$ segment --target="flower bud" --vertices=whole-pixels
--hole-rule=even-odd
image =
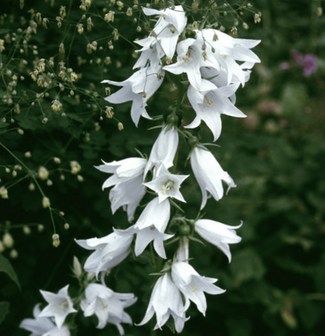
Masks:
[[[48,170],[45,167],[41,166],[38,171],[38,177],[39,175],[40,179],[45,180],[48,178],[49,174]]]
[[[14,259],[18,257],[18,251],[16,249],[12,249],[10,252],[10,254],[9,254],[12,259]]]
[[[60,244],[60,238],[58,234],[54,234],[53,233],[52,238],[53,243],[52,243],[54,247],[58,247]]]
[[[25,225],[24,224],[23,229],[24,234],[29,235],[31,232],[31,230],[29,226]]]
[[[81,169],[81,168],[80,164],[76,161],[72,161],[70,162],[71,172],[73,174],[77,174]]]
[[[42,204],[44,208],[46,208],[50,207],[50,200],[49,198],[44,196],[42,200]]]
[[[78,278],[82,275],[82,268],[80,263],[77,257],[75,255],[73,258],[73,271],[74,275]]]
[[[12,248],[14,244],[14,240],[10,233],[8,232],[3,235],[3,239],[2,239],[4,246],[8,248]]]

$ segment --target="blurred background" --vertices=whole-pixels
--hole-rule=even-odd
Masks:
[[[44,301],[38,289],[56,292],[70,282],[71,295],[78,291],[78,283],[71,275],[73,256],[84,262],[89,253],[77,245],[73,240],[107,235],[114,227],[123,229],[129,226],[125,213],[120,209],[112,216],[107,190],[101,191],[101,185],[108,176],[95,169],[94,165],[139,155],[135,149],[147,154],[160,131],[147,129],[162,122],[141,119],[137,129],[130,118],[130,103],[115,105],[113,119],[104,99],[108,92],[100,81],[104,79],[123,81],[132,74],[138,47],[131,41],[147,36],[151,23],[139,10],[127,11],[134,3],[125,3],[123,8],[111,1],[93,0],[90,7],[83,1],[31,0],[5,0],[1,2],[0,23],[0,189],[0,220],[1,256],[9,261],[18,278],[20,291],[8,264],[0,273],[0,334],[4,336],[30,335],[18,327],[23,318],[31,318],[34,304]],[[220,201],[209,200],[205,210],[205,217],[231,225],[245,224],[238,230],[242,243],[231,246],[233,257],[231,264],[215,246],[191,243],[191,263],[200,274],[220,279],[217,284],[227,292],[218,296],[207,296],[208,306],[206,317],[202,316],[192,303],[188,313],[192,318],[185,324],[184,335],[253,336],[319,336],[324,334],[325,306],[325,99],[325,18],[322,14],[322,2],[313,0],[252,0],[249,5],[246,1],[220,2],[213,15],[219,26],[241,38],[250,38],[263,40],[254,50],[262,61],[253,68],[250,81],[237,91],[237,107],[247,114],[246,120],[222,116],[223,130],[217,144],[221,147],[210,147],[220,164],[235,180],[237,187]],[[139,258],[129,257],[107,277],[107,283],[114,291],[135,293],[139,302],[126,310],[138,324],[144,316],[154,278],[147,275],[154,270],[145,262],[151,257],[148,251]],[[173,102],[177,94],[168,83],[149,101],[147,111],[152,116],[162,114]],[[79,329],[74,331],[76,335],[119,335],[113,324],[102,330],[95,329],[96,317],[84,318],[80,313],[75,322]],[[182,187],[188,217],[195,218],[202,197],[197,182],[193,179]],[[125,326],[126,335],[149,334],[154,324],[143,326]],[[202,124],[200,131],[201,142],[213,141],[210,131]],[[60,236],[60,245],[56,248],[51,244],[54,231]],[[188,16],[190,21],[198,18],[203,12],[197,11]],[[105,20],[105,14],[115,11],[114,21]],[[170,335],[172,331],[166,326],[157,335]],[[180,154],[180,162],[184,162],[188,154],[185,148]],[[52,211],[44,206],[44,196],[49,199]],[[171,258],[175,244],[165,250]],[[191,0],[183,6],[192,6]],[[189,165],[184,168],[191,172]]]

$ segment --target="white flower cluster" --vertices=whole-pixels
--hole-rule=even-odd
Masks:
[[[79,304],[85,316],[96,315],[98,319],[98,328],[102,328],[109,322],[115,324],[122,335],[121,323],[132,323],[131,318],[123,310],[135,302],[134,294],[118,294],[106,287],[104,278],[113,268],[124,260],[133,248],[135,256],[139,256],[151,242],[158,256],[167,260],[164,242],[170,238],[180,243],[173,259],[167,262],[153,289],[145,316],[139,325],[144,325],[156,314],[156,329],[162,327],[171,316],[174,320],[176,332],[181,332],[187,319],[186,312],[192,301],[204,316],[208,305],[204,293],[220,294],[225,291],[214,284],[218,279],[200,276],[189,263],[189,239],[196,234],[217,247],[231,260],[230,245],[241,241],[235,230],[241,226],[229,226],[213,220],[205,219],[190,220],[177,215],[180,204],[186,202],[180,191],[181,183],[190,176],[174,174],[169,171],[173,165],[179,145],[179,135],[183,136],[192,148],[189,156],[193,172],[202,193],[200,211],[204,208],[210,195],[218,202],[224,195],[223,182],[227,184],[228,190],[236,186],[229,174],[224,171],[213,155],[187,129],[197,128],[203,120],[212,132],[215,142],[221,134],[221,114],[237,117],[246,117],[243,113],[235,107],[235,93],[240,85],[244,86],[250,76],[250,69],[260,60],[250,49],[257,45],[259,41],[233,38],[215,29],[199,29],[194,25],[187,27],[187,18],[181,5],[163,10],[142,8],[146,16],[159,15],[155,26],[147,38],[135,42],[142,47],[134,69],[140,69],[124,82],[106,80],[102,82],[123,87],[105,99],[114,104],[132,101],[131,118],[137,127],[141,116],[151,119],[146,110],[148,101],[162,84],[166,71],[176,75],[187,74],[187,97],[197,116],[190,124],[181,126],[178,113],[179,103],[165,119],[160,133],[152,148],[148,159],[135,157],[105,163],[95,168],[112,175],[104,182],[102,189],[110,188],[109,197],[113,214],[121,207],[127,212],[129,222],[134,221],[136,209],[149,188],[156,196],[148,203],[134,224],[125,230],[115,230],[105,237],[75,241],[82,247],[93,251],[84,264],[84,270],[100,279],[102,284],[90,283],[85,290],[85,297]],[[63,324],[66,316],[75,311],[65,288],[57,294],[41,292],[49,304],[41,313],[37,305],[34,311],[35,320],[54,332],[45,335],[55,335],[56,330],[61,328],[62,335],[70,335]],[[34,322],[23,320],[21,327],[34,332]],[[171,221],[179,228],[177,232],[169,230]],[[175,207],[177,217],[171,218],[171,207]],[[186,38],[186,32],[190,32],[196,38]],[[184,77],[180,84],[184,85]]]
[[[117,328],[122,336],[124,332],[121,323],[133,324],[131,318],[128,314],[124,312],[124,308],[128,307],[133,304],[136,300],[133,294],[125,293],[116,293],[102,284],[91,283],[87,285],[84,295],[86,297],[80,301],[80,307],[83,312],[85,317],[96,315],[99,322],[97,328],[103,329],[107,323],[113,323]],[[73,303],[68,293],[68,289],[69,285],[67,285],[56,294],[45,291],[40,291],[42,295],[48,304],[41,312],[40,308],[40,304],[35,305],[33,312],[34,319],[25,319],[21,322],[20,327],[32,332],[31,336],[70,336],[70,331],[68,325],[64,323],[67,316],[71,313],[75,313],[78,311],[73,307]]]

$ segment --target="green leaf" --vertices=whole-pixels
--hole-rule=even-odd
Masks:
[[[234,255],[230,268],[232,272],[236,277],[236,282],[239,283],[247,280],[254,279],[261,279],[265,272],[265,268],[260,257],[254,250],[250,249],[246,249]]]
[[[69,118],[79,122],[83,122],[83,119],[81,117],[74,113],[66,113],[66,116],[69,117]]]
[[[0,304],[0,325],[3,322],[6,316],[9,312],[10,303],[5,301],[1,301]]]
[[[0,272],[4,272],[16,283],[20,290],[20,284],[18,278],[8,259],[7,259],[0,254]]]
[[[5,34],[10,32],[12,30],[8,29],[0,29],[0,34]]]

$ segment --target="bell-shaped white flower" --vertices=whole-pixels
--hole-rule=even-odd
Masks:
[[[204,293],[205,292],[209,294],[221,294],[226,291],[214,285],[217,279],[201,276],[197,273],[193,267],[186,262],[179,261],[172,264],[171,273],[172,279],[174,283],[182,293],[185,299],[185,305],[187,308],[190,304],[190,300],[195,303],[199,311],[205,316],[207,306],[206,299]]]
[[[97,166],[96,168],[105,173],[110,173],[114,174],[105,181],[102,187],[104,189],[116,185],[110,192],[109,195],[113,215],[117,209],[122,206],[127,212],[129,221],[132,221],[134,217],[134,213],[145,193],[145,188],[142,183],[143,181],[143,173],[147,163],[146,159],[140,158],[128,158],[123,160],[107,163],[103,161],[104,165]]]
[[[141,54],[137,61],[133,67],[133,69],[144,67],[146,66],[149,60],[150,66],[154,67],[161,66],[162,64],[161,59],[165,54],[161,46],[158,42],[157,38],[153,36],[150,36],[146,38],[145,39],[133,41],[143,47],[141,49],[136,51],[137,52],[141,52]]]
[[[183,330],[185,322],[190,319],[185,317],[185,307],[184,307],[180,291],[170,278],[170,276],[166,273],[158,279],[156,283],[152,292],[147,310],[145,315],[143,319],[139,325],[142,325],[146,323],[156,314],[156,325],[154,329],[161,329],[171,316],[173,317],[175,324],[175,330],[179,333]]]
[[[130,246],[133,239],[134,230],[130,228],[126,230],[118,230],[114,229],[114,232],[102,238],[93,238],[85,240],[75,240],[80,246],[86,249],[91,250],[95,250],[87,259],[84,266],[85,271],[95,273],[97,278],[100,272],[107,273],[127,257],[130,251]]]
[[[155,175],[158,168],[163,164],[167,169],[173,166],[173,162],[178,146],[179,138],[177,129],[173,127],[169,130],[166,125],[162,129],[152,148],[148,161],[144,170],[144,178],[150,169],[155,168],[154,175]]]
[[[192,38],[189,38],[178,43],[177,48],[177,62],[163,67],[163,69],[174,74],[178,75],[182,73],[186,73],[189,81],[192,86],[197,90],[201,90],[202,80],[200,71],[201,67],[209,67],[219,69],[220,67],[219,63],[212,57],[209,54],[202,50],[203,42],[202,38],[197,40]]]
[[[183,202],[186,202],[183,197],[179,190],[181,183],[190,175],[180,175],[172,174],[166,169],[164,165],[161,165],[157,171],[156,177],[151,181],[143,184],[157,193],[159,198],[159,202],[163,202],[166,198],[171,197],[179,200]]]
[[[34,319],[25,319],[21,322],[20,327],[33,333],[29,336],[70,336],[70,332],[68,326],[64,325],[59,329],[52,320],[51,318],[45,317],[39,317],[40,311],[40,304],[38,304],[33,308],[33,313]]]
[[[234,38],[218,30],[212,29],[202,29],[202,36],[206,42],[206,46],[220,66],[226,69],[228,79],[227,84],[230,84],[232,78],[236,77],[244,87],[246,75],[245,69],[250,69],[255,63],[259,63],[260,59],[249,49],[256,46],[261,41],[257,40],[251,40],[236,38]],[[238,60],[241,64],[237,64]]]
[[[234,95],[238,86],[237,84],[231,84],[223,87],[212,89],[214,90],[209,89],[211,82],[204,79],[202,79],[201,91],[196,90],[192,85],[189,86],[187,94],[190,102],[196,113],[196,118],[188,125],[184,127],[189,128],[194,128],[199,126],[202,119],[213,133],[215,142],[220,136],[222,127],[221,122],[221,114],[236,117],[246,117],[246,115],[237,108],[234,105],[228,98]]]
[[[143,175],[144,169],[147,163],[147,160],[143,158],[129,158],[118,161],[113,161],[109,163],[102,160],[105,165],[95,166],[99,171],[114,174],[103,183],[102,190],[116,184],[125,182],[138,176]]]
[[[54,317],[55,323],[60,330],[68,314],[73,313],[78,311],[73,308],[73,304],[71,299],[68,294],[68,290],[69,284],[63,288],[56,294],[49,292],[41,290],[40,291],[45,300],[49,303],[40,313],[37,317]]]
[[[166,234],[164,233],[168,223],[170,216],[170,204],[168,200],[161,202],[160,203],[158,197],[149,203],[141,214],[137,222],[134,226],[137,236],[135,244],[135,254],[136,256],[140,255],[151,241],[153,241],[153,245],[155,250],[160,257],[165,259],[166,255],[163,241],[169,239],[175,235]]]
[[[112,188],[109,194],[109,198],[111,205],[112,213],[114,214],[118,208],[123,207],[124,211],[127,211],[128,218],[129,222],[132,222],[134,218],[134,214],[137,207],[144,196],[146,191],[144,186],[142,182],[143,182],[143,176],[139,176],[135,178],[119,184]]]
[[[230,263],[231,261],[231,254],[229,244],[235,244],[241,242],[241,237],[238,236],[235,230],[241,227],[243,225],[234,226],[230,226],[216,221],[205,219],[200,219],[195,222],[195,231],[204,239],[214,245],[218,247],[227,257]]]
[[[125,334],[121,323],[125,323],[132,324],[132,319],[123,309],[130,306],[137,300],[132,293],[116,293],[102,284],[90,283],[85,290],[85,299],[81,300],[80,307],[84,312],[84,316],[88,317],[89,316],[96,315],[98,319],[97,329],[103,329],[108,322],[116,325],[121,335]]]
[[[105,80],[101,82],[119,86],[123,88],[116,92],[105,98],[106,101],[117,104],[122,103],[129,101],[132,101],[131,113],[131,117],[136,126],[137,126],[141,115],[142,116],[148,119],[151,119],[147,112],[145,108],[147,104],[148,99],[155,93],[162,83],[164,75],[164,71],[162,70],[160,66],[152,67],[148,67],[142,68],[136,72],[129,78],[122,82],[118,82],[109,80]]]
[[[187,21],[184,10],[183,10],[182,6],[175,6],[174,9],[167,8],[164,10],[158,10],[144,7],[143,10],[144,14],[149,16],[152,15],[160,15],[160,17],[150,35],[155,37],[161,46],[166,56],[171,59],[174,55],[179,35],[182,33],[186,25]]]
[[[218,162],[215,158],[210,151],[195,147],[190,157],[192,169],[199,185],[201,189],[202,195],[202,200],[200,209],[203,209],[207,201],[207,191],[218,201],[223,197],[224,192],[222,184],[222,180],[228,184],[228,192],[230,188],[236,187],[235,183],[228,173],[223,170]]]

